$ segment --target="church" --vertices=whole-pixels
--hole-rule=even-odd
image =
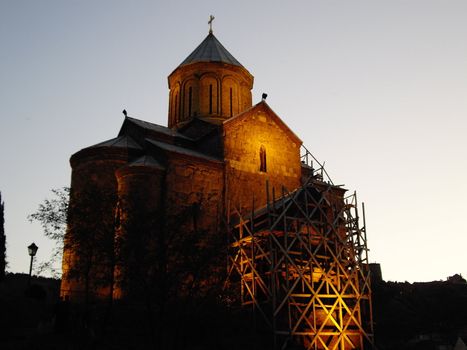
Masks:
[[[253,196],[256,207],[266,203],[265,183],[267,179],[271,187],[294,189],[300,186],[303,169],[300,159],[300,149],[302,142],[274,112],[264,100],[252,106],[253,75],[225,49],[211,31],[197,48],[169,75],[169,103],[168,126],[163,126],[127,116],[116,138],[82,149],[71,157],[72,174],[71,187],[72,196],[90,186],[94,185],[120,196],[136,197],[151,203],[148,211],[163,208],[175,216],[185,208],[196,206],[198,221],[202,229],[212,231],[221,223],[222,217],[228,205],[242,206],[243,210],[250,210]],[[79,284],[68,282],[66,277],[68,264],[64,264],[62,292],[69,290],[71,296],[80,290]],[[109,209],[107,221],[114,221],[113,213]]]
[[[197,285],[201,294],[214,284],[223,285],[222,281],[212,279],[221,268],[239,276],[233,283],[241,284],[242,304],[259,309],[266,304],[278,307],[273,316],[278,318],[288,304],[289,315],[274,323],[277,336],[295,330],[309,348],[332,348],[342,343],[342,349],[361,348],[372,341],[371,324],[364,320],[369,301],[369,280],[362,267],[366,262],[366,234],[355,225],[355,217],[348,216],[353,205],[344,198],[346,190],[323,178],[323,169],[318,170],[299,138],[263,99],[252,104],[253,75],[220,43],[211,30],[206,38],[168,76],[168,112],[167,127],[126,115],[117,137],[80,150],[71,156],[70,163],[72,168],[69,222],[65,241],[61,294],[73,300],[106,299],[122,300],[137,295],[140,289],[148,290],[148,282],[137,282],[146,279],[159,282],[163,273],[152,262],[164,257],[165,271],[172,275],[202,261],[195,256],[205,251],[222,253],[219,264],[207,264]],[[191,285],[177,286],[179,294],[188,293],[197,273],[182,274],[176,275]],[[178,244],[177,236],[192,247],[191,251]],[[352,295],[353,301],[346,304],[345,293]],[[319,302],[319,293],[326,294],[326,301]],[[180,263],[186,257],[194,257],[188,264]],[[205,242],[221,241],[212,248]],[[308,299],[298,302],[306,294]],[[148,256],[154,251],[153,261]]]

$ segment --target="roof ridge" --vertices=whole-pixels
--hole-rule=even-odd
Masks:
[[[164,142],[159,141],[146,138],[145,140],[151,144],[157,147],[161,148],[166,151],[173,152],[190,156],[204,159],[218,163],[223,163],[222,159],[209,155],[200,152],[200,151],[178,145],[168,144]]]
[[[279,116],[267,103],[264,99],[259,102],[246,110],[238,114],[223,121],[223,125],[225,125],[231,123],[231,122],[240,118],[254,110],[260,108],[264,108],[268,110],[278,121],[280,126],[285,129],[288,130],[291,135],[295,138],[297,142],[302,143],[302,141],[284,121]]]
[[[141,148],[135,140],[131,137],[127,135],[121,135],[114,138],[110,139],[104,141],[90,146],[85,148],[109,147],[119,147],[128,148],[141,149]],[[123,147],[122,144],[126,146]]]
[[[132,167],[137,166],[153,167],[163,169],[165,169],[165,167],[153,157],[150,155],[146,154],[142,156],[129,163],[128,166]]]
[[[158,124],[135,118],[127,116],[124,119],[139,126],[144,128],[149,129],[155,132],[159,132],[169,136],[190,141],[194,141],[192,139],[175,130],[165,126]]]

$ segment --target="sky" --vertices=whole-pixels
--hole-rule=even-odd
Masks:
[[[167,77],[207,35],[209,15],[214,15],[213,33],[223,44],[254,76],[253,103],[260,102],[262,92],[268,93],[268,104],[295,132],[313,154],[324,163],[335,184],[344,184],[349,191],[357,191],[359,201],[365,203],[370,262],[380,262],[384,280],[412,282],[442,280],[458,272],[467,278],[467,204],[467,0],[381,0],[231,1],[7,0],[0,0],[0,189],[5,205],[5,225],[9,271],[27,273],[29,268],[28,245],[33,241],[39,246],[37,261],[47,261],[54,243],[43,236],[41,226],[26,219],[43,200],[52,196],[51,189],[70,185],[69,157],[80,149],[116,137],[124,118],[121,111],[125,108],[130,116],[167,126],[168,96]]]

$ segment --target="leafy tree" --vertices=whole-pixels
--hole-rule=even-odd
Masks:
[[[4,202],[2,202],[1,191],[0,193],[0,281],[1,281],[5,278],[6,260],[6,238],[4,228]]]
[[[48,261],[40,263],[37,269],[41,271],[49,271],[55,278],[60,275],[61,269],[56,266],[62,262],[64,251],[72,252],[73,256],[72,262],[68,266],[66,278],[75,280],[84,286],[85,299],[89,300],[92,288],[113,285],[113,279],[114,221],[114,208],[116,201],[115,194],[91,184],[81,191],[71,193],[70,188],[66,187],[51,190],[53,196],[43,201],[35,212],[28,216],[29,221],[38,221],[43,229],[44,235],[53,241],[55,245],[52,255]]]
[[[64,238],[64,252],[70,252],[67,263],[67,279],[77,281],[82,287],[84,284],[84,296],[86,304],[97,289],[110,287],[109,295],[111,299],[115,263],[114,252],[115,212],[116,194],[93,184],[89,184],[85,189],[71,193],[68,215],[68,229]]]
[[[46,237],[54,241],[55,245],[49,260],[39,264],[37,268],[39,271],[48,271],[55,277],[60,277],[60,269],[57,269],[56,265],[61,263],[64,244],[64,240],[67,224],[67,217],[69,201],[70,188],[66,187],[61,188],[52,189],[53,197],[50,199],[45,199],[39,206],[36,212],[29,215],[28,218],[31,222],[36,221],[40,223]]]

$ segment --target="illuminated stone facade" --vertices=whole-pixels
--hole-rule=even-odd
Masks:
[[[228,208],[234,206],[249,211],[254,204],[257,209],[266,203],[266,182],[279,193],[282,185],[290,191],[300,187],[304,171],[300,159],[301,141],[273,111],[264,100],[252,106],[251,90],[253,86],[253,77],[220,43],[211,32],[200,45],[169,76],[169,105],[168,128],[126,116],[118,137],[81,150],[71,157],[72,175],[69,225],[65,245],[61,293],[76,299],[87,297],[109,297],[122,298],[133,293],[131,259],[138,261],[147,249],[157,249],[157,235],[175,230],[194,230],[214,235],[223,224]],[[137,241],[144,247],[131,258],[123,253],[125,245]],[[82,249],[87,234],[91,238],[92,251]],[[152,236],[145,235],[151,226]],[[97,220],[99,228],[91,228]]]
[[[250,210],[254,199],[256,209],[266,204],[266,180],[270,187],[280,191],[282,187],[292,190],[300,186],[301,172],[300,151],[301,141],[271,109],[264,101],[233,118],[228,119],[223,123],[224,131],[224,150],[226,187],[227,199],[232,205]]]

